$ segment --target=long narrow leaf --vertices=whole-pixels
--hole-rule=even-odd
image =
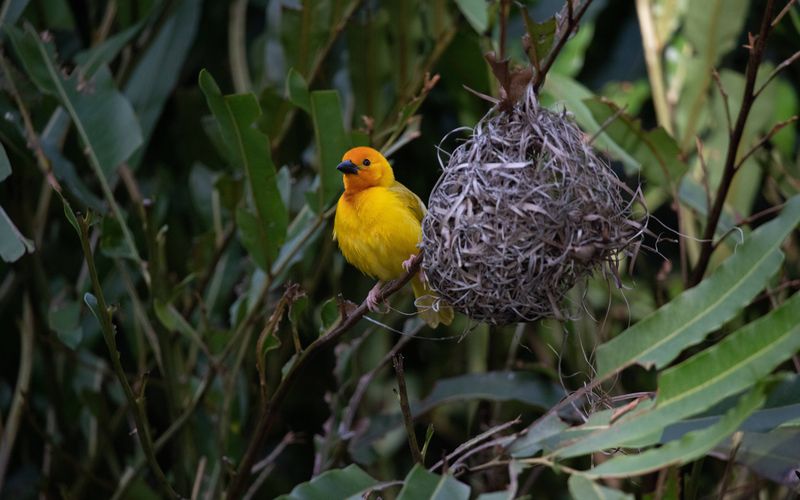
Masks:
[[[738,393],[751,387],[800,349],[800,292],[796,294],[779,308],[738,330],[716,345],[663,372],[659,379],[659,393],[656,407],[635,411],[611,426],[597,431],[558,451],[559,456],[575,456],[632,442],[646,436],[660,435],[665,427],[687,417],[706,410],[727,397]]]
[[[360,498],[360,494],[367,491],[378,482],[356,465],[350,465],[346,468],[331,470],[323,473],[309,481],[296,486],[289,494],[278,497],[279,500],[325,500],[333,498],[344,499],[353,497]]]
[[[779,248],[784,239],[800,223],[800,196],[796,196],[787,202],[779,217],[755,230],[743,245],[709,277],[696,287],[686,291],[669,303],[634,325],[621,334],[602,345],[597,349],[598,377],[605,377],[629,366],[637,364],[647,367],[663,368],[684,349],[701,341],[706,334],[722,325],[753,299],[763,288],[782,262],[783,256]]]
[[[687,463],[703,456],[714,448],[717,444],[737,430],[743,421],[765,402],[764,386],[759,386],[742,397],[738,406],[731,410],[716,424],[706,429],[689,433],[677,441],[670,442],[659,448],[650,450],[645,453],[620,456],[614,458],[588,471],[587,476],[592,477],[624,477],[640,475],[657,470],[669,465]]]
[[[258,219],[257,224],[250,224],[244,227],[240,224],[240,230],[256,232],[257,237],[248,237],[250,241],[256,241],[263,248],[265,258],[258,252],[254,256],[259,266],[266,272],[278,254],[278,250],[285,239],[288,222],[288,212],[282,201],[276,178],[276,170],[271,158],[269,138],[252,126],[261,113],[257,98],[251,93],[246,94],[223,96],[215,81],[207,71],[202,70],[199,77],[199,84],[206,97],[208,105],[218,122],[221,132],[239,167],[245,171],[249,182],[251,201]]]

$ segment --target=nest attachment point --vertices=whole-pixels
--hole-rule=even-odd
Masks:
[[[560,305],[565,294],[580,280],[601,269],[606,277],[615,276],[618,286],[617,268],[621,255],[638,247],[646,225],[630,215],[635,193],[619,180],[606,161],[597,155],[568,115],[539,107],[534,90],[530,87],[523,99],[509,110],[493,109],[475,126],[470,137],[452,152],[442,175],[430,196],[427,215],[423,221],[423,269],[432,288],[457,310],[476,320],[497,324],[534,320],[545,317],[563,318]]]

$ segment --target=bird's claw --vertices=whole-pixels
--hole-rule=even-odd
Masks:
[[[370,290],[366,298],[366,304],[369,311],[375,312],[379,312],[380,295],[381,289],[380,284],[378,284]]]
[[[416,257],[416,255],[411,255],[410,257],[402,262],[402,268],[407,272],[409,272],[413,264]]]

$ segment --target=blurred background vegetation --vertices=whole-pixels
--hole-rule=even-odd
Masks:
[[[796,117],[798,111],[800,14],[794,2],[761,0],[594,0],[548,74],[539,99],[548,107],[567,110],[631,186],[641,183],[651,218],[651,234],[620,290],[597,278],[575,288],[568,304],[577,319],[488,328],[459,315],[451,327],[428,330],[415,315],[408,290],[391,296],[392,311],[343,326],[340,314],[362,300],[373,283],[344,262],[331,238],[332,206],[342,187],[336,164],[350,146],[371,144],[389,155],[398,179],[425,199],[440,174],[436,145],[454,128],[474,125],[492,106],[471,91],[496,96],[500,90],[482,54],[501,45],[501,19],[508,18],[505,51],[516,65],[528,62],[519,38],[527,32],[549,49],[562,1],[408,0],[171,0],[4,0],[0,9],[0,140],[0,325],[0,498],[89,498],[247,497],[337,498],[371,491],[372,498],[467,498],[559,497],[616,498],[624,492],[657,498],[746,497],[784,498],[797,488],[800,451],[797,323],[784,304],[798,286],[797,203],[786,203],[800,188]],[[790,333],[768,344],[772,356],[766,365],[734,364],[754,376],[652,425],[657,437],[634,447],[677,446],[676,455],[634,473],[579,474],[613,456],[598,451],[619,447],[625,440],[562,455],[564,468],[537,455],[566,448],[568,426],[603,413],[652,396],[663,368],[715,349],[760,317],[765,331]],[[613,367],[614,378],[560,412],[561,419],[536,420],[570,392],[593,380],[595,348],[674,299],[668,312],[674,323],[702,317],[707,324],[649,371],[641,359]],[[773,23],[754,90],[772,77],[746,117],[731,160],[738,167],[710,235],[722,237],[707,268],[744,254],[728,274],[741,277],[756,268],[756,283],[711,281],[700,297],[682,295],[704,275],[706,216],[720,195],[736,123],[747,96],[748,32],[758,34],[766,8]],[[391,354],[402,353],[410,409],[428,473],[414,464],[402,418]],[[774,256],[789,233],[784,261],[762,270],[758,253],[742,241],[763,242],[763,255]],[[713,290],[731,291],[735,299],[713,302]],[[783,209],[782,215],[761,232],[751,231]],[[668,331],[663,315],[649,332]],[[681,440],[698,428],[715,431]]]

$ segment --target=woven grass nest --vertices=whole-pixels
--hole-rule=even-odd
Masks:
[[[539,107],[534,90],[530,87],[521,100],[512,107],[495,106],[474,128],[470,137],[450,154],[442,176],[430,195],[427,214],[423,221],[423,269],[432,288],[457,310],[473,319],[493,324],[505,324],[548,317],[564,318],[561,306],[565,294],[580,280],[599,270],[607,279],[617,275],[617,266],[624,253],[638,247],[646,225],[630,215],[635,193],[619,180],[606,161],[597,155],[568,115]]]

